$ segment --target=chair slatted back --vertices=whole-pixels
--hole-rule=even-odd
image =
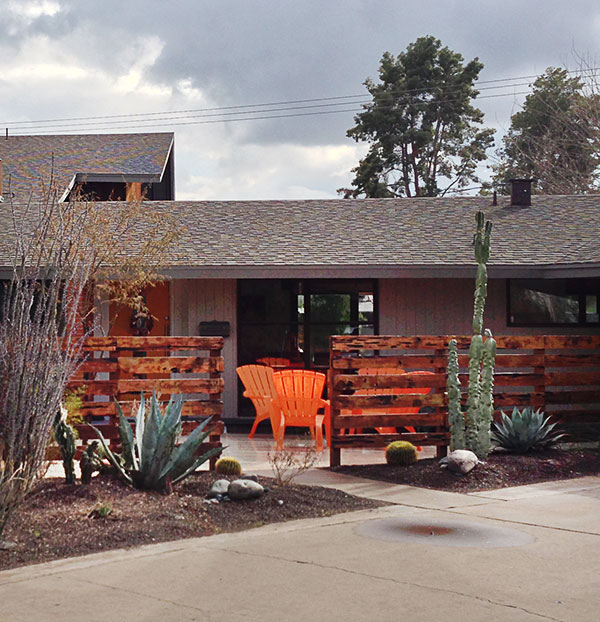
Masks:
[[[307,425],[307,422],[314,421],[318,409],[323,405],[322,396],[326,380],[326,374],[309,370],[293,370],[275,371],[273,377],[278,399],[278,403],[284,415],[287,425]]]

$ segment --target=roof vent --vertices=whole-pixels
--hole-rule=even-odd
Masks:
[[[511,206],[531,206],[531,187],[534,180],[532,179],[510,179],[511,189]]]

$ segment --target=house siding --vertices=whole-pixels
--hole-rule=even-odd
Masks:
[[[473,297],[474,279],[426,279],[379,279],[379,333],[383,335],[450,334],[470,334],[472,330]],[[176,279],[170,282],[171,300],[170,334],[175,336],[198,335],[199,322],[216,320],[230,322],[231,334],[225,341],[223,352],[225,366],[224,419],[237,417],[237,279]],[[535,328],[506,327],[506,279],[490,279],[488,286],[488,292],[484,320],[484,325],[497,335],[522,334],[575,334],[598,333],[598,328],[579,327]]]
[[[181,279],[171,281],[171,336],[193,336],[199,334],[199,322],[204,321],[226,321],[230,323],[232,333],[225,340],[223,351],[223,355],[225,362],[225,369],[224,373],[225,389],[223,396],[224,406],[224,418],[237,417],[237,378],[236,374],[237,358],[237,346],[236,279]]]
[[[466,279],[379,279],[379,333],[383,335],[454,334],[471,334],[472,328],[474,278]],[[598,334],[598,327],[507,327],[507,299],[506,279],[490,279],[484,315],[484,326],[497,335],[523,334]]]

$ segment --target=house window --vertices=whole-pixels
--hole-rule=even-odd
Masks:
[[[267,357],[283,358],[289,360],[291,365],[317,369],[327,368],[329,361],[329,336],[339,334],[376,334],[375,283],[371,280],[334,280],[250,279],[238,281],[238,360],[240,365],[254,363],[260,358]]]
[[[508,283],[508,326],[571,326],[596,325],[600,324],[599,313],[600,279],[510,279]]]

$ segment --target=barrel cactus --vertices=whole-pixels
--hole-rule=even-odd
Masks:
[[[223,448],[219,447],[211,449],[197,457],[200,446],[209,434],[208,426],[210,418],[194,429],[182,445],[177,445],[181,431],[181,414],[183,406],[183,398],[179,395],[172,396],[163,415],[155,394],[153,393],[149,413],[146,413],[146,404],[143,393],[135,419],[135,436],[118,403],[119,431],[123,454],[119,456],[113,453],[99,430],[92,426],[99,438],[106,456],[124,481],[137,488],[168,492],[172,485],[187,477],[209,458],[219,454]]]
[[[405,441],[394,441],[387,446],[385,452],[386,460],[387,464],[394,466],[407,466],[416,462],[417,460],[417,448],[412,443]]]
[[[231,475],[238,476],[242,474],[242,467],[239,461],[232,457],[222,457],[216,462],[215,469],[216,473],[223,475]]]

